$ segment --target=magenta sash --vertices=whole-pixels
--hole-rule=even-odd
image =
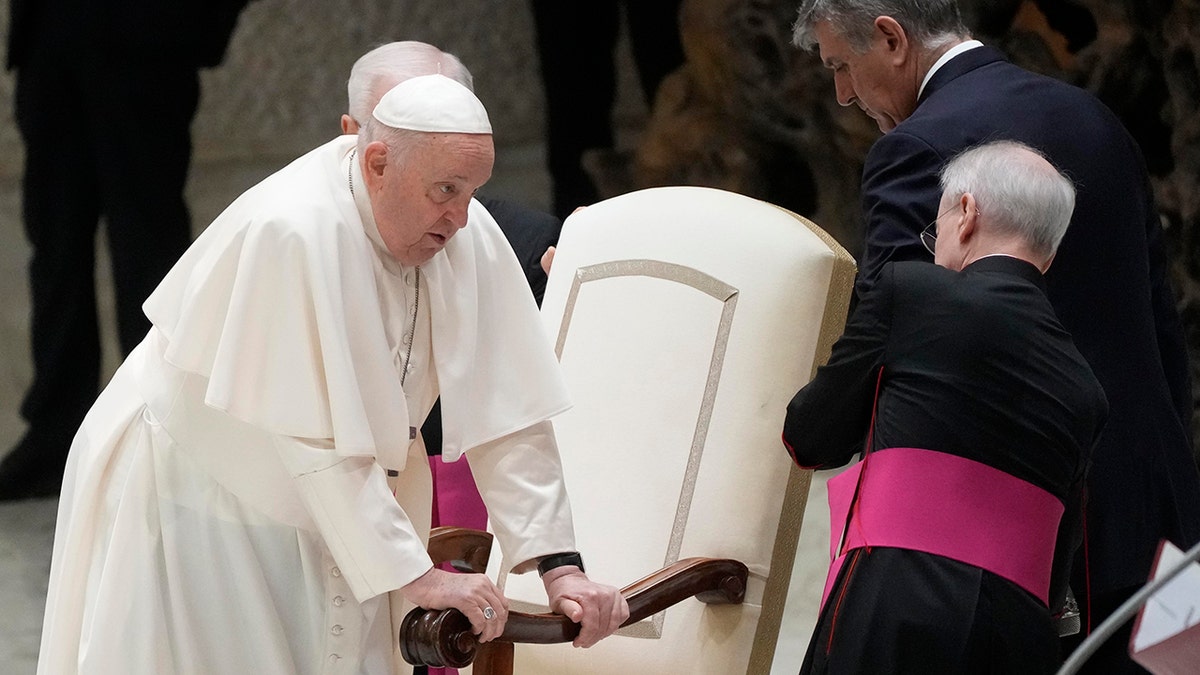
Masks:
[[[891,547],[927,552],[988,570],[1025,589],[1047,604],[1058,525],[1064,509],[1060,501],[1045,490],[985,464],[946,453],[914,448],[888,448],[869,453],[864,460],[827,482],[831,520],[831,563],[822,600],[823,607],[847,552],[862,547]],[[846,519],[857,486],[858,494],[849,526]],[[844,530],[846,535],[839,552],[837,544]]]

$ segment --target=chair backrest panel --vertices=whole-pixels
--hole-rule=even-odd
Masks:
[[[570,216],[564,226],[541,311],[546,329],[555,342],[576,406],[554,420],[581,548],[592,577],[623,585],[685,556],[728,557],[745,562],[751,575],[745,604],[713,608],[691,599],[625,630],[588,651],[567,646],[517,646],[516,673],[599,673],[660,672],[768,672],[785,613],[815,612],[815,608],[784,608],[808,485],[808,474],[793,468],[779,439],[786,402],[824,359],[842,327],[854,272],[852,260],[828,235],[795,214],[747,197],[709,188],[675,187],[643,190],[600,202]],[[499,579],[516,608],[544,612],[544,592],[535,575]]]

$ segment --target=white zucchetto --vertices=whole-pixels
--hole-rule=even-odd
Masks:
[[[396,85],[382,97],[373,112],[374,118],[388,127],[425,132],[491,134],[492,128],[485,108],[480,100],[466,87],[452,79],[440,74],[431,74],[408,79]]]

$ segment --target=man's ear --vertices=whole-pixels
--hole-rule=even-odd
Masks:
[[[388,147],[383,141],[374,141],[366,146],[363,151],[364,170],[363,174],[369,188],[382,182],[385,169],[388,163]]]
[[[961,210],[961,219],[960,224],[957,230],[957,234],[962,242],[966,242],[977,233],[979,211],[978,210],[975,199],[972,193],[967,192],[962,194],[959,200],[959,207]]]
[[[343,114],[341,117],[341,128],[343,134],[357,134],[359,130],[359,124],[348,114]]]
[[[889,16],[880,16],[875,19],[874,25],[876,32],[876,39],[881,40],[885,46],[889,59],[893,66],[901,66],[908,60],[910,46],[907,35],[904,29],[896,20]]]

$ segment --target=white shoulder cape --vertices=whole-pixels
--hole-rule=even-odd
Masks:
[[[374,455],[385,468],[402,469],[409,441],[407,405],[385,336],[376,277],[382,267],[349,191],[346,172],[356,136],[342,136],[306,154],[243,194],[204,231],[145,303],[144,312],[170,341],[164,357],[174,366],[210,378],[204,403],[273,434],[332,440],[337,451],[347,455]],[[482,205],[472,200],[468,225],[422,268],[430,310],[434,366],[442,397],[445,459],[455,461],[466,450],[526,428],[566,410],[571,405],[559,368],[516,258],[498,226]]]

